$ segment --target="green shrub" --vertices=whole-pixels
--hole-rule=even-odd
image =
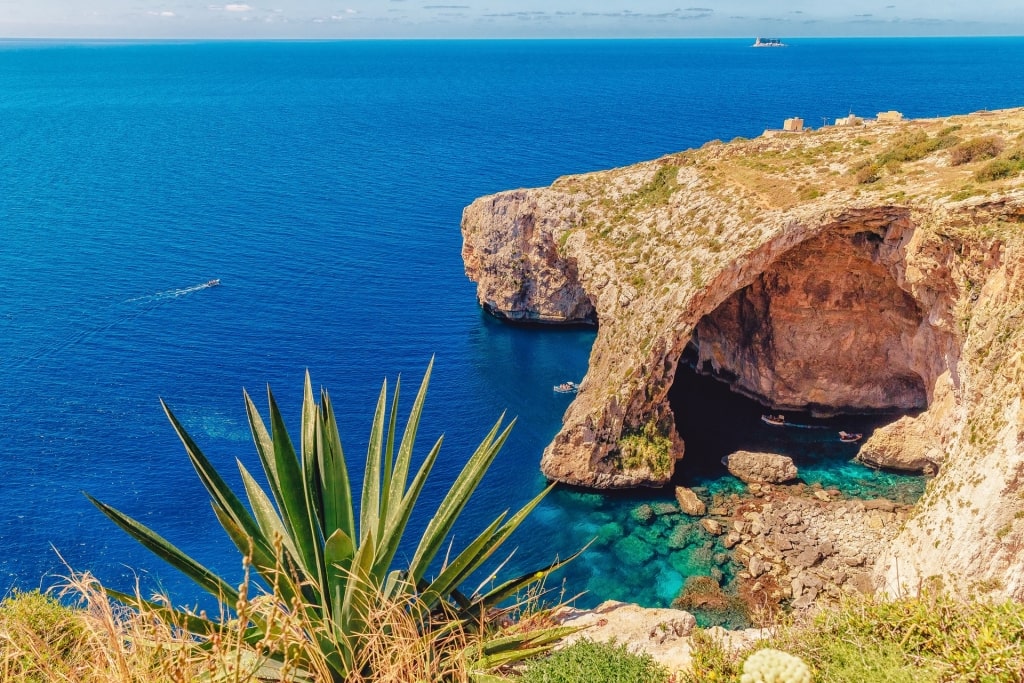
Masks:
[[[585,639],[581,640],[544,658],[530,663],[520,679],[521,683],[660,683],[668,680],[668,673],[647,654],[639,655],[630,653],[626,646],[613,643],[600,643]]]
[[[638,203],[642,206],[657,206],[666,202],[676,189],[679,167],[674,165],[668,165],[660,167],[651,181],[633,193],[630,199]]]
[[[935,593],[888,602],[875,602],[871,597],[849,597],[836,606],[823,610],[808,624],[773,628],[774,636],[765,645],[778,648],[799,656],[811,667],[815,683],[1021,683],[1024,672],[1024,605],[1014,602],[965,601]],[[729,652],[704,632],[698,631],[693,638],[693,669],[682,677],[683,683],[714,681],[739,682],[739,664],[751,649]]]
[[[893,162],[897,163],[917,161],[936,151],[950,147],[957,143],[959,139],[949,134],[940,134],[934,137],[930,137],[924,131],[916,131],[900,137],[884,152],[878,157],[878,164],[884,166]]]
[[[1001,179],[1011,177],[1019,173],[1024,166],[1021,162],[1008,158],[999,158],[991,161],[976,172],[974,177],[979,182],[987,182]]]
[[[618,442],[619,451],[618,466],[624,470],[637,469],[645,467],[651,471],[654,476],[659,477],[667,476],[671,473],[673,461],[671,453],[671,440],[660,432],[656,423],[652,421],[644,425],[640,430],[625,434]]]
[[[73,666],[87,639],[86,631],[78,614],[52,597],[38,592],[16,592],[0,602],[0,651],[3,660],[0,672],[2,680],[37,682],[50,681]]]
[[[994,158],[999,155],[1003,148],[1003,143],[1001,139],[995,136],[985,136],[960,143],[950,151],[950,160],[952,165],[956,166],[977,161]]]
[[[733,652],[723,647],[720,641],[711,637],[705,630],[696,630],[691,639],[691,655],[692,659],[691,668],[682,674],[680,683],[738,682],[741,669],[741,652]]]

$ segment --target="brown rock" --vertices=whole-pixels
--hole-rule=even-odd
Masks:
[[[904,416],[897,421],[877,429],[861,447],[855,459],[871,466],[914,472],[933,473],[937,470],[943,458],[940,450],[936,447],[932,430],[925,420]]]
[[[872,499],[863,501],[864,510],[877,510],[885,512],[893,512],[896,508],[896,504],[890,500],[882,498],[878,499]]]
[[[560,178],[548,188],[512,191],[477,199],[463,214],[463,256],[481,305],[496,315],[527,322],[600,321],[583,386],[563,416],[563,426],[543,455],[541,469],[549,479],[596,488],[665,485],[685,448],[668,397],[684,348],[692,348],[699,368],[729,383],[734,391],[760,399],[773,412],[913,411],[916,416],[879,429],[859,447],[863,460],[892,467],[929,468],[941,463],[936,484],[898,531],[879,567],[879,584],[896,593],[937,574],[955,589],[998,578],[1006,597],[1024,597],[1024,554],[1006,551],[1022,539],[994,534],[1024,509],[1019,493],[1024,465],[1024,411],[1019,409],[1020,376],[1024,368],[1024,233],[1011,227],[1024,222],[1024,175],[976,183],[977,195],[963,197],[963,182],[977,167],[950,174],[948,150],[936,150],[909,164],[893,164],[879,170],[880,182],[858,182],[846,171],[900,145],[909,132],[937,139],[952,122],[945,118],[847,130],[832,127],[797,137],[783,136],[713,145],[614,170]],[[1024,108],[953,117],[965,139],[1024,128]],[[873,518],[871,529],[852,513],[851,525],[866,533],[889,531],[884,517]],[[777,158],[801,159],[780,173]],[[953,540],[935,548],[936,533]],[[835,445],[851,454],[858,445]]]
[[[717,536],[723,534],[725,530],[721,523],[713,519],[705,517],[706,518],[701,519],[701,524],[708,533]]]
[[[797,478],[798,473],[791,457],[774,454],[745,451],[737,451],[726,457],[725,463],[730,473],[747,483],[756,482],[783,483]]]
[[[821,553],[817,548],[813,547],[811,548],[807,548],[794,558],[791,563],[792,566],[799,569],[811,567],[821,560]]]
[[[691,489],[680,486],[675,487],[675,496],[683,513],[693,516],[703,516],[706,512],[706,506]]]

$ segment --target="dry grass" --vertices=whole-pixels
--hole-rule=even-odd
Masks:
[[[0,681],[7,683],[194,683],[246,683],[258,681],[332,681],[330,670],[315,639],[337,637],[314,629],[304,608],[294,609],[263,593],[249,601],[246,582],[235,617],[222,616],[217,631],[199,639],[165,617],[166,598],[158,596],[152,610],[138,612],[113,601],[95,578],[85,573],[71,577],[56,596],[37,593],[14,593],[0,604]],[[478,638],[449,621],[424,634],[417,620],[413,596],[400,601],[375,604],[368,611],[366,647],[361,651],[360,670],[371,673],[350,678],[346,683],[428,681],[468,682],[468,666],[464,654]],[[270,635],[258,642],[247,643],[245,626],[254,620],[266,620]],[[284,662],[269,659],[267,652],[285,652]]]

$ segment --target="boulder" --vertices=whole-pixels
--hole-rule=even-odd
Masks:
[[[565,638],[558,647],[563,647],[582,638],[626,646],[631,652],[650,655],[672,670],[686,669],[690,663],[689,637],[697,625],[695,617],[687,611],[670,608],[644,608],[637,605],[608,600],[592,610],[581,610],[562,606],[551,615],[561,625],[583,628],[582,630]]]
[[[691,489],[681,486],[677,486],[675,490],[675,495],[681,510],[685,513],[692,516],[703,516],[706,512],[706,506]]]
[[[903,416],[898,420],[875,431],[864,443],[857,454],[856,459],[870,466],[918,473],[935,474],[943,458],[941,451],[934,445],[935,437],[923,420],[909,416]]]
[[[703,518],[700,523],[709,534],[716,536],[723,534],[725,530],[721,523],[716,520],[709,518]]]
[[[796,479],[798,475],[797,469],[790,457],[776,454],[746,451],[737,451],[725,457],[724,462],[729,472],[746,483],[784,483]]]

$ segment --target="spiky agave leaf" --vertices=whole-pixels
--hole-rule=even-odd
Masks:
[[[250,512],[223,480],[166,405],[166,412],[211,499],[213,510],[233,543],[274,591],[276,602],[299,611],[309,631],[306,636],[320,651],[338,681],[347,679],[354,671],[373,605],[410,596],[419,607],[413,610],[426,634],[481,623],[498,603],[543,578],[576,556],[507,581],[483,594],[462,595],[458,587],[495,553],[550,490],[550,486],[511,516],[503,512],[462,550],[449,557],[435,578],[425,576],[512,428],[501,416],[471,456],[442,500],[417,544],[410,564],[402,570],[392,566],[419,497],[439,453],[442,441],[439,437],[409,482],[413,451],[434,360],[425,372],[400,440],[397,433],[399,382],[392,395],[389,414],[387,382],[383,384],[374,414],[365,464],[358,516],[333,408],[326,390],[316,403],[308,373],[305,378],[301,424],[300,451],[296,452],[272,393],[268,390],[270,430],[247,393],[244,397],[248,419],[269,491],[263,489],[243,465],[238,463]],[[240,597],[230,584],[137,521],[90,497],[97,507],[142,544],[224,602],[232,606]],[[478,666],[507,662],[549,647],[556,631],[547,629],[480,644]],[[209,633],[209,624],[186,619],[181,623],[198,634]],[[255,643],[264,635],[265,623],[255,623],[245,632]]]

